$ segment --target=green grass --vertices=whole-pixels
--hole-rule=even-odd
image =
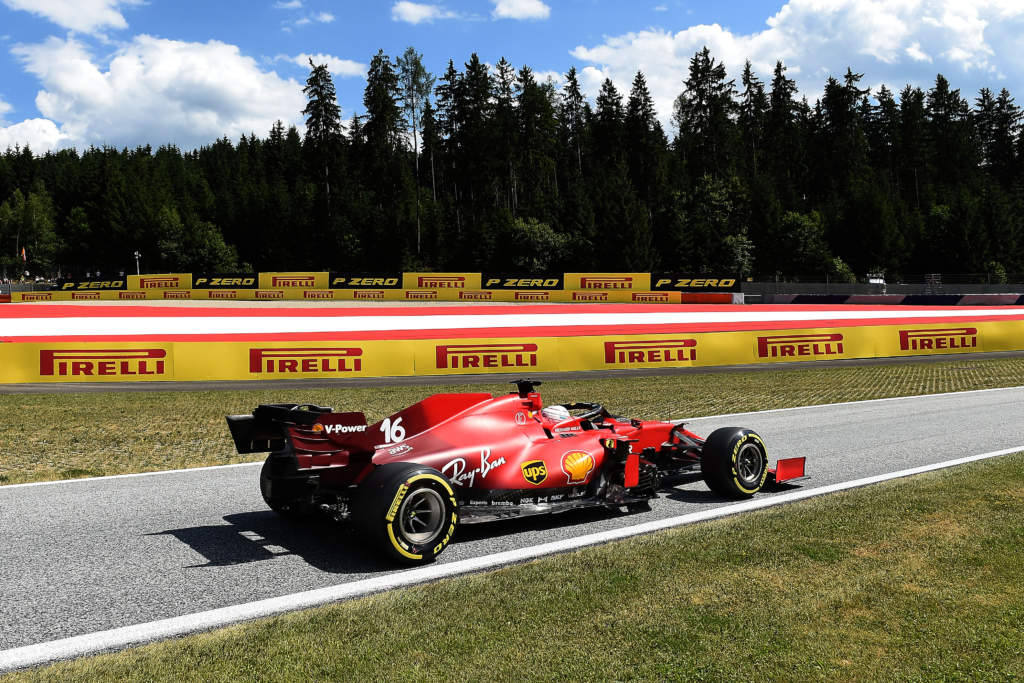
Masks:
[[[260,402],[317,403],[347,410],[363,410],[372,422],[437,391],[508,391],[508,384],[495,383],[472,386],[439,385],[292,390],[0,395],[0,484],[6,484],[244,462],[255,457],[236,455],[224,421],[225,413],[248,413]],[[597,400],[616,413],[643,418],[682,418],[779,407],[1019,385],[1024,384],[1024,358],[817,369],[766,370],[723,374],[694,374],[641,378],[621,378],[548,382],[542,388],[546,402]]]
[[[691,526],[486,573],[389,593],[13,675],[12,681],[343,680],[661,680],[742,681],[1012,680],[1024,677],[1024,555],[1024,453],[737,517]]]

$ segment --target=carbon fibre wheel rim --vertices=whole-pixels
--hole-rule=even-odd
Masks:
[[[747,486],[752,485],[757,485],[760,481],[764,466],[764,461],[759,447],[753,443],[747,443],[742,446],[736,458],[736,470],[737,476],[741,483]]]
[[[438,535],[444,522],[445,505],[442,496],[432,488],[423,487],[410,492],[402,503],[398,516],[400,530],[403,537],[411,543],[418,545],[429,542]]]

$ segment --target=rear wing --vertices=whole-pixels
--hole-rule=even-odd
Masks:
[[[333,408],[306,404],[261,404],[250,415],[230,415],[225,417],[238,453],[245,454],[277,451],[285,447],[288,426],[297,426],[310,428],[322,414],[332,412]]]

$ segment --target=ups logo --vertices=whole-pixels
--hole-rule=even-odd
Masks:
[[[530,483],[535,485],[539,485],[545,481],[548,475],[548,471],[544,462],[540,460],[527,461],[521,465],[522,472],[525,480]]]

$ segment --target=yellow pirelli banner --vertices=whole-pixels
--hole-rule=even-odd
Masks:
[[[761,363],[796,363],[804,361],[1024,350],[1024,321],[982,322],[963,321],[956,324],[917,324],[777,330],[578,336],[420,339],[416,340],[274,341],[100,342],[0,343],[0,383],[241,380],[264,379],[371,377],[539,372],[715,366]]]
[[[481,273],[433,273],[413,272],[403,274],[403,288],[407,290],[440,290],[481,289]]]
[[[262,289],[329,289],[330,274],[328,272],[260,272],[258,279],[258,287]]]
[[[651,289],[651,273],[564,273],[564,290],[577,290],[590,291],[594,290],[629,291],[646,291]]]
[[[192,273],[176,273],[174,274],[162,274],[130,275],[126,276],[126,290],[190,290],[193,286]]]

